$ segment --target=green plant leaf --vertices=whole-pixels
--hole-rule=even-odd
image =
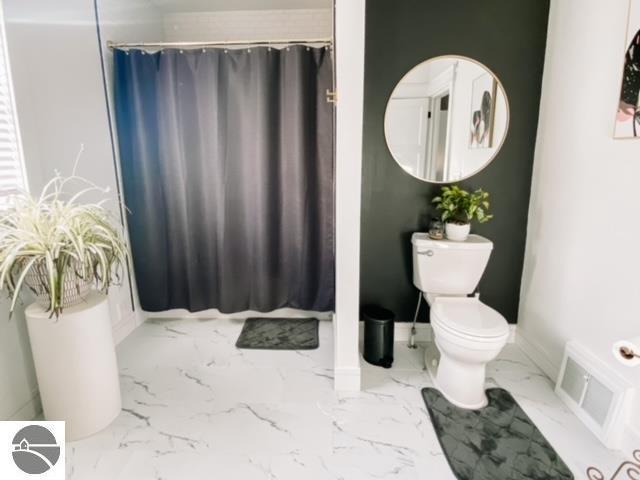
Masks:
[[[449,220],[464,223],[470,222],[474,219],[481,223],[488,221],[493,216],[488,214],[489,206],[489,194],[481,189],[477,189],[471,193],[462,189],[457,185],[442,187],[439,195],[433,198],[431,202],[435,204],[436,209],[442,212],[441,216],[443,221]]]

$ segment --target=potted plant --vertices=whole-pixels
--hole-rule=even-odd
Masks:
[[[21,293],[27,290],[35,294],[36,302],[25,310],[27,324],[45,419],[66,421],[67,439],[81,438],[104,428],[119,414],[121,405],[118,374],[107,293],[110,286],[119,281],[120,274],[128,261],[128,252],[121,228],[104,206],[105,199],[97,203],[84,203],[80,200],[89,194],[94,198],[108,192],[77,176],[64,178],[57,174],[44,188],[38,198],[23,192],[12,197],[8,208],[0,212],[0,288],[8,293],[11,299],[10,312],[14,311]],[[74,184],[80,186],[79,193],[69,194],[65,191]]]
[[[485,223],[494,216],[488,213],[490,207],[489,200],[489,194],[481,189],[478,189],[473,192],[468,192],[455,185],[442,187],[440,195],[432,199],[432,202],[441,213],[442,222],[445,222],[445,232],[448,239],[456,241],[462,241],[466,240],[470,232],[470,222],[475,219],[480,223]]]

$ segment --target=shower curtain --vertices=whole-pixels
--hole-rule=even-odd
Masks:
[[[325,311],[334,309],[334,186],[332,107],[325,100],[326,91],[332,87],[332,67],[329,49],[294,46],[280,50],[272,48],[187,50],[167,49],[154,53],[135,50],[114,50],[115,106],[122,176],[136,281],[142,308],[150,312],[178,308],[194,311],[216,308],[225,313],[247,310],[269,311],[281,307]]]

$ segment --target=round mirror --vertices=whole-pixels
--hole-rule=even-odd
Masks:
[[[419,179],[435,183],[450,183],[470,177],[488,165],[498,152],[506,136],[509,119],[508,102],[502,85],[495,75],[483,65],[469,58],[457,56],[441,56],[422,62],[407,73],[395,87],[387,104],[384,124],[386,141],[392,156],[405,171]]]

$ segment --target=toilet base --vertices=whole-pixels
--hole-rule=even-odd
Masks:
[[[434,382],[436,386],[447,400],[458,407],[465,409],[479,409],[486,406],[489,403],[485,393],[485,364],[463,364],[458,362],[453,359],[441,355]]]
[[[428,372],[435,387],[438,388],[446,399],[453,404],[461,408],[468,409],[478,409],[486,406],[487,402],[485,391],[486,382],[485,375],[485,367],[481,368],[481,380],[476,379],[473,387],[475,390],[475,396],[471,397],[471,401],[466,397],[462,400],[460,396],[455,396],[455,388],[453,392],[446,377],[443,377],[444,383],[438,379],[438,372],[441,371],[444,376],[444,370],[440,370],[441,355],[435,343],[430,343],[426,348],[424,356],[425,367]],[[445,370],[448,368],[445,364]]]

